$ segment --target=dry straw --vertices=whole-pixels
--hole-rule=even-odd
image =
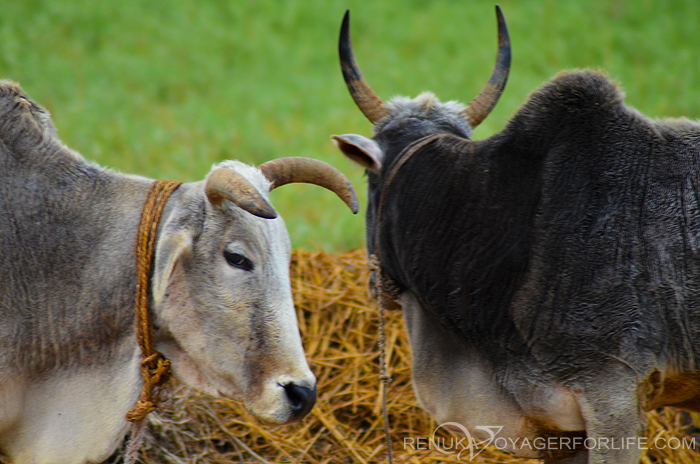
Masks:
[[[228,463],[232,462],[285,463],[368,463],[385,462],[386,454],[381,415],[377,338],[378,317],[375,303],[369,301],[366,292],[367,268],[364,250],[337,255],[299,250],[293,253],[291,272],[292,286],[305,348],[311,367],[318,379],[318,401],[311,413],[300,423],[272,428],[258,423],[243,407],[232,401],[210,398],[184,386],[173,386],[171,402],[164,410],[149,415],[149,427],[140,456],[142,463]],[[431,436],[437,424],[418,406],[410,384],[410,352],[400,312],[388,312],[386,325],[387,359],[392,382],[389,386],[388,405],[396,463],[470,462],[469,454],[445,454],[425,446],[410,445],[412,439]],[[700,415],[683,413],[667,408],[649,415],[650,423],[647,440],[650,449],[644,452],[642,463],[697,464],[700,460],[700,444],[697,452],[682,444],[689,441],[692,428],[691,417],[700,427]],[[535,463],[541,461],[516,458],[493,447],[487,447],[470,461],[480,463]],[[653,443],[672,445],[659,450]],[[117,456],[112,462],[122,462]]]

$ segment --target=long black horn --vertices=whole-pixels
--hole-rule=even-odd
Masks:
[[[344,79],[352,97],[355,102],[364,115],[374,124],[387,115],[388,111],[386,105],[382,100],[371,88],[364,78],[355,60],[349,29],[350,13],[347,9],[342,23],[339,41],[339,54],[341,67]]]
[[[496,105],[505,87],[508,77],[511,60],[511,52],[509,36],[505,20],[500,7],[496,4],[496,12],[498,24],[498,52],[495,65],[491,75],[486,85],[481,91],[467,107],[464,111],[463,114],[473,128],[477,127],[488,115]]]
[[[346,203],[353,213],[358,213],[358,201],[354,189],[345,175],[332,166],[322,161],[310,158],[300,157],[288,157],[275,159],[264,163],[258,167],[272,184],[270,190],[289,183],[311,183],[325,188],[333,192]]]

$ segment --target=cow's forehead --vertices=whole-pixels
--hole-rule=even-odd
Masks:
[[[414,98],[400,96],[392,98],[387,104],[389,115],[374,126],[375,135],[381,132],[389,126],[406,120],[410,118],[430,121],[447,126],[452,126],[468,137],[472,135],[473,129],[463,115],[466,105],[456,101],[441,102],[432,92],[425,92]]]

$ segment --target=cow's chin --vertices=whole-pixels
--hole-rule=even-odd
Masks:
[[[204,372],[200,367],[201,365],[180,349],[168,350],[165,346],[163,351],[167,358],[171,360],[171,368],[175,377],[185,384],[213,397],[230,399],[238,402],[242,402],[248,411],[259,421],[268,425],[279,425],[294,422],[301,418],[294,418],[290,409],[284,387],[274,380],[267,381],[254,392],[242,392],[238,386],[227,381],[214,373]]]
[[[244,396],[231,385],[224,385],[223,382],[218,382],[210,375],[206,375],[198,366],[196,362],[186,355],[182,354],[183,355],[169,356],[174,376],[184,383],[202,392],[215,397],[226,397],[240,402]]]
[[[262,423],[269,425],[279,425],[294,422],[299,418],[294,418],[288,404],[285,388],[273,381],[268,381],[258,392],[241,392],[222,382],[215,382],[203,373],[190,358],[186,361],[177,363],[173,360],[173,364],[178,366],[174,371],[175,376],[188,385],[214,397],[221,397],[244,403],[246,409]]]
[[[171,361],[171,370],[175,378],[187,385],[211,396],[218,397],[225,397],[238,401],[242,401],[244,397],[239,386],[235,384],[230,380],[206,368],[206,363],[199,362],[190,356],[175,340],[161,341],[156,344],[156,349],[162,353],[165,357]]]

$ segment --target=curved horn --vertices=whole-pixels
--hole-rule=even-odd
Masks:
[[[210,202],[216,205],[221,204],[224,200],[228,200],[250,213],[257,216],[268,219],[273,219],[277,217],[277,213],[269,203],[247,179],[237,172],[231,169],[225,168],[219,168],[210,174],[206,182],[205,191]]]
[[[488,115],[496,105],[505,87],[508,77],[511,60],[510,40],[505,20],[501,11],[500,7],[496,4],[496,12],[498,24],[498,52],[495,65],[491,75],[487,83],[481,91],[467,107],[462,114],[465,116],[472,128],[477,127]]]
[[[344,79],[352,97],[355,102],[364,115],[374,124],[388,114],[388,110],[385,104],[381,99],[371,88],[364,78],[356,62],[350,37],[349,26],[349,17],[350,13],[347,9],[342,23],[339,41],[339,54],[341,67]]]
[[[342,200],[346,203],[353,213],[358,213],[358,201],[354,190],[348,179],[337,169],[326,163],[315,159],[300,157],[289,157],[276,159],[264,163],[258,167],[272,184],[270,190],[289,183],[309,183],[318,185],[334,192]]]

